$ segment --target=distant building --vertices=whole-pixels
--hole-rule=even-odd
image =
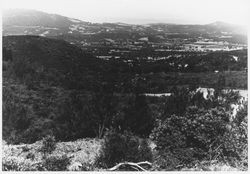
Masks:
[[[100,39],[99,43],[106,46],[110,46],[115,44],[115,41],[111,39],[106,38],[101,40]]]
[[[148,37],[143,37],[137,40],[143,42],[148,42],[149,41]]]

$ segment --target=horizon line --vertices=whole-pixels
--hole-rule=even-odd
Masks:
[[[192,23],[172,22],[168,22],[160,21],[154,22],[136,23],[131,23],[117,20],[117,21],[112,22],[104,21],[100,22],[88,20],[84,20],[79,18],[73,17],[69,17],[62,14],[56,13],[47,12],[43,10],[40,10],[28,8],[2,8],[2,18],[3,16],[3,12],[5,11],[18,10],[31,11],[35,11],[49,14],[54,15],[58,15],[63,17],[75,19],[79,20],[83,22],[97,23],[100,24],[111,23],[116,24],[118,23],[132,25],[146,25],[159,24],[163,24],[180,25],[208,25],[216,23],[224,23],[226,24],[239,26],[243,27],[247,27],[249,25],[245,24],[239,24],[228,22],[227,22],[220,20],[215,20],[212,22],[202,24],[200,23]],[[137,20],[150,20],[154,21],[157,19],[138,19],[134,18]],[[127,19],[131,19],[133,18],[129,18]]]

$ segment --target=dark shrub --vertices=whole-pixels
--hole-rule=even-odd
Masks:
[[[158,170],[156,171],[163,170],[172,171],[176,168],[175,167],[179,165],[180,163],[179,159],[178,159],[170,152],[164,152],[166,153],[161,153],[156,156],[153,163],[153,170]]]
[[[27,152],[31,149],[26,145],[22,147],[22,151],[25,152]]]
[[[127,119],[129,119],[128,124],[129,122],[128,126],[135,134],[140,136],[143,137],[148,137],[152,130],[154,125],[154,119],[152,118],[152,114],[150,111],[149,106],[146,99],[146,96],[142,95],[135,95],[134,105],[133,105],[131,109],[132,111],[131,115],[128,113]],[[130,117],[128,116],[130,115]]]
[[[104,142],[102,146],[101,153],[97,161],[98,161],[98,165],[99,165],[106,168],[111,167],[120,162],[130,161],[130,162],[151,161],[152,161],[152,153],[150,148],[145,140],[142,140],[138,137],[129,132],[119,133],[113,130],[109,130],[105,135],[104,138]]]
[[[209,149],[218,147],[221,143],[221,139],[227,130],[226,127],[228,119],[228,114],[220,108],[212,109],[208,111],[194,107],[190,107],[184,116],[173,115],[165,120],[165,121],[160,123],[158,127],[154,130],[151,136],[157,145],[157,149],[162,153],[171,153],[175,158],[179,160],[180,164],[189,164],[197,160],[203,159],[208,155]]]
[[[233,161],[232,163],[238,160],[242,161],[244,167],[246,161],[247,133],[247,113],[244,108],[248,108],[246,106],[233,118],[231,114],[230,103],[237,103],[237,97],[226,100],[222,100],[226,98],[230,98],[231,92],[230,95],[223,94],[223,99],[220,95],[218,99],[214,97],[210,108],[206,108],[194,106],[189,106],[186,110],[184,114],[178,115],[171,115],[162,121],[160,120],[157,127],[153,131],[151,135],[152,140],[156,143],[158,152],[159,152],[161,160],[156,160],[156,166],[164,167],[166,169],[170,169],[180,165],[191,166],[198,160],[212,160],[214,159],[228,162]],[[213,106],[213,102],[218,103]]]
[[[29,152],[26,157],[28,159],[34,160],[35,156],[33,153]]]
[[[43,138],[42,142],[42,146],[40,150],[45,154],[49,153],[48,154],[52,153],[52,151],[54,151],[56,147],[56,144],[55,137],[50,135],[47,135],[47,136]]]
[[[65,155],[61,155],[63,156],[49,156],[44,160],[43,165],[46,170],[51,171],[66,171],[67,169],[67,167],[70,163],[70,158],[69,158]]]

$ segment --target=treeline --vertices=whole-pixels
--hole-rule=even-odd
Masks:
[[[185,53],[179,52],[161,52],[163,53],[158,52],[156,53],[153,49],[148,49],[141,52],[135,53],[131,52],[126,58],[132,60],[134,65],[140,64],[141,72],[146,73],[169,72],[187,72],[191,73],[202,72],[227,71],[236,71],[245,70],[247,67],[247,50],[234,51],[226,52],[199,53],[183,52]],[[164,57],[167,59],[161,60],[157,60],[157,57]],[[146,59],[149,57],[156,59],[154,61]],[[133,58],[140,57],[140,59],[136,60]]]

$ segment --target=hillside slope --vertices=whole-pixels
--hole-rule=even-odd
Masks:
[[[57,132],[57,138],[64,140],[70,140],[85,137],[94,137],[95,133],[88,121],[90,113],[83,106],[87,106],[94,92],[103,93],[99,90],[106,84],[108,90],[112,92],[116,86],[112,82],[118,82],[123,79],[118,77],[119,73],[122,69],[118,64],[108,63],[85,53],[79,48],[62,40],[51,39],[38,36],[7,36],[3,38],[3,139],[10,143],[17,144],[21,142],[28,143],[32,143],[51,132]],[[123,78],[128,76],[121,75]]]
[[[13,68],[7,68],[9,73],[4,72],[4,76],[7,74],[11,74],[21,80],[27,81],[28,76],[30,79],[39,82],[43,82],[50,83],[54,85],[61,85],[70,88],[79,87],[83,85],[81,82],[86,76],[96,72],[101,65],[101,60],[95,59],[92,55],[84,53],[81,49],[64,41],[60,40],[46,38],[38,36],[7,36],[3,38],[3,60],[5,65]]]

